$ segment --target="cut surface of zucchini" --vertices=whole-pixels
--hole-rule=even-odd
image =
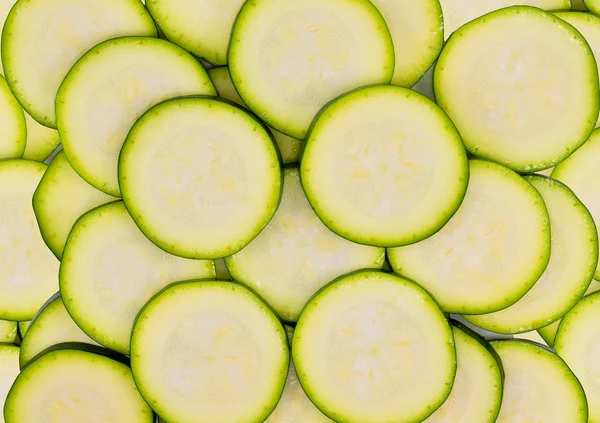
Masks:
[[[550,219],[551,235],[550,260],[546,269],[533,288],[514,304],[504,309],[493,313],[474,316],[464,316],[472,323],[487,330],[499,333],[522,333],[548,325],[568,312],[584,295],[594,275],[598,259],[598,241],[595,224],[589,212],[570,189],[560,182],[543,176],[531,175],[524,178],[536,188],[544,200]]]
[[[171,286],[153,298],[140,313],[135,324],[131,341],[131,365],[137,385],[143,397],[164,420],[182,423],[196,423],[200,421],[212,421],[262,423],[275,407],[284,389],[289,363],[289,352],[285,331],[276,316],[260,299],[244,286],[231,282],[206,280],[186,282]]]
[[[500,340],[491,342],[492,346],[501,359],[505,375],[503,393],[503,399],[497,423],[518,423],[528,421],[550,423],[587,423],[588,411],[585,394],[579,381],[560,357],[542,346],[529,341],[519,340]]]
[[[2,61],[6,78],[13,92],[25,110],[36,120],[45,126],[56,128],[55,99],[59,87],[68,71],[83,54],[97,44],[105,40],[128,35],[157,36],[156,28],[151,17],[139,0],[105,0],[98,2],[92,2],[85,0],[56,0],[49,2],[42,0],[18,1],[8,15],[2,34]]]
[[[66,155],[73,168],[89,183],[98,189],[113,196],[120,196],[117,167],[119,153],[129,131],[138,118],[154,105],[174,97],[194,95],[215,95],[216,91],[202,65],[189,53],[168,41],[146,37],[123,37],[104,42],[94,47],[79,60],[68,73],[58,92],[56,103],[57,122],[62,144]]]
[[[385,249],[357,244],[340,237],[325,227],[311,208],[304,194],[297,168],[284,169],[283,190],[281,202],[273,218],[262,232],[244,248],[239,252],[224,259],[233,279],[247,285],[261,296],[278,314],[284,321],[296,321],[307,302],[319,289],[341,275],[365,268],[381,269],[385,258]]]
[[[456,355],[451,328],[435,301],[421,288],[415,284],[392,274],[374,271],[361,271],[341,278],[324,288],[310,301],[298,321],[292,344],[292,354],[299,380],[309,398],[322,412],[335,421],[356,423],[385,422],[409,423],[420,422],[434,412],[447,398],[453,385],[456,369]]]
[[[586,8],[591,12],[597,15],[600,14],[600,0],[583,0],[583,2]]]
[[[502,163],[514,170],[527,172],[540,170],[556,165],[583,144],[596,124],[599,108],[598,72],[593,53],[583,36],[570,25],[550,13],[529,6],[514,6],[490,13],[461,27],[448,41],[437,61],[434,76],[434,89],[438,104],[445,110],[456,125],[468,150],[476,156]]]
[[[47,166],[41,163],[27,160],[17,159],[0,161],[0,269],[0,319],[16,321],[31,319],[46,300],[57,291],[57,278],[59,262],[46,247],[40,233],[32,207],[32,196]]]
[[[74,342],[84,343],[94,345],[100,345],[85,334],[75,323],[65,309],[64,304],[60,295],[56,294],[43,306],[35,317],[30,323],[21,344],[19,360],[21,368],[28,364],[34,357],[48,348],[61,343]]]
[[[444,25],[440,0],[372,0],[373,4],[377,7],[385,20],[394,45],[395,59],[394,73],[391,82],[395,85],[410,87],[416,83],[432,64],[439,54],[444,42]]]
[[[520,5],[525,5],[532,6],[551,11],[558,10],[567,10],[571,8],[571,2],[576,2],[577,0],[497,0],[490,1],[471,0],[440,0],[444,19],[444,27],[445,39],[448,39],[450,35],[463,25],[479,17],[499,9],[511,6]]]
[[[597,171],[600,167],[600,129],[596,129],[584,145],[564,161],[554,168],[552,174],[552,178],[559,180],[569,187],[587,208],[595,221],[598,232],[600,234],[600,172]],[[600,279],[600,265],[599,263],[594,276],[596,279]]]
[[[447,401],[422,423],[494,423],[499,412],[502,399],[502,381],[503,377],[500,365],[483,339],[474,338],[478,336],[453,325],[452,327],[457,357],[457,371],[452,390]]]
[[[227,61],[227,51],[233,24],[240,9],[246,0],[186,0],[182,1],[164,0],[148,0],[145,5],[167,39],[189,51],[196,56],[204,59],[214,65],[224,65]]]
[[[30,321],[20,321],[22,322],[18,322],[18,331],[21,338],[21,340],[24,336],[27,330],[30,323]]]
[[[12,7],[13,7],[17,0],[0,0],[0,35],[1,35],[5,22]],[[2,60],[0,60],[0,76],[4,76],[4,72],[2,64]],[[2,55],[1,51],[1,41],[0,44],[0,59]]]
[[[28,113],[24,112],[27,132],[26,143],[25,149],[22,158],[37,161],[45,161],[57,147],[60,142],[58,131],[56,130],[42,125],[32,118]]]
[[[18,362],[19,358],[19,347],[12,345],[0,345],[0,410],[4,410],[5,401],[12,386],[20,371]],[[0,422],[4,423],[5,421],[3,413],[0,413]],[[10,419],[6,421],[10,423]]]
[[[2,119],[0,127],[0,159],[13,158],[17,158],[22,156],[25,150],[27,135],[27,128],[24,113],[20,105],[13,95],[4,78],[0,75],[0,115]]]
[[[125,365],[104,356],[84,351],[65,349],[46,353],[31,363],[19,374],[6,399],[4,414],[7,423],[57,422],[66,423],[91,422],[89,421],[124,423],[153,423],[154,417],[151,409],[144,401],[137,390],[130,369]]]
[[[589,408],[589,423],[600,422],[600,377],[600,362],[597,358],[600,354],[600,329],[597,323],[600,318],[600,293],[596,292],[582,299],[561,321],[554,343],[554,347],[557,352],[565,361],[579,379],[585,391]]]
[[[247,0],[241,10],[233,28],[228,56],[229,66],[233,81],[240,95],[249,108],[270,126],[294,138],[303,139],[314,117],[325,104],[345,92],[365,85],[390,82],[394,71],[394,47],[384,19],[374,5],[366,0],[284,0]]]
[[[60,290],[65,307],[75,322],[86,334],[99,343],[116,351],[127,354],[129,350],[129,342],[134,321],[139,311],[150,298],[166,286],[180,280],[214,277],[214,266],[212,261],[189,260],[173,256],[161,250],[144,237],[131,218],[122,202],[115,202],[97,208],[87,213],[77,221],[67,240],[60,269]]]
[[[501,165],[481,160],[471,160],[469,186],[465,197],[458,211],[440,231],[425,240],[415,244],[388,250],[388,257],[395,272],[415,280],[431,293],[446,312],[466,314],[482,314],[503,309],[514,303],[528,291],[540,277],[548,264],[550,255],[550,228],[548,214],[543,200],[536,189],[511,170]]]
[[[242,100],[234,86],[229,71],[228,67],[217,67],[209,70],[208,72],[214,85],[218,93],[221,97],[234,102],[243,107],[247,108],[246,104]],[[301,153],[302,141],[284,134],[272,128],[269,128],[273,135],[280,152],[283,164],[298,163]]]
[[[324,109],[315,121],[306,141],[300,168],[302,183],[312,207],[325,225],[340,236],[362,244],[390,247],[417,242],[437,232],[455,213],[464,196],[468,181],[468,162],[459,134],[447,116],[431,100],[409,89],[388,85],[380,85],[356,90],[339,98]]]
[[[7,343],[15,343],[17,336],[17,322],[13,321],[4,320],[0,320],[0,344]]]
[[[75,172],[67,160],[62,150],[53,159],[41,180],[33,196],[33,206],[40,230],[46,244],[57,258],[61,259],[66,240],[77,219],[90,210],[101,205],[118,199],[102,192],[90,185]]]
[[[262,230],[273,216],[280,200],[282,177],[277,150],[270,135],[262,124],[241,107],[213,98],[204,97],[169,100],[155,107],[138,120],[130,132],[121,152],[119,162],[119,180],[124,201],[131,215],[144,234],[158,246],[175,255],[191,258],[222,258],[238,252]]]

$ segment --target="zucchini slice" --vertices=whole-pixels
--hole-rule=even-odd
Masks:
[[[65,156],[64,151],[60,151],[53,159],[41,180],[33,196],[33,207],[43,239],[48,247],[60,261],[69,234],[77,219],[90,210],[96,207],[119,199],[102,192],[91,186],[76,173],[70,165]]]
[[[241,10],[233,28],[228,56],[231,75],[238,92],[248,107],[270,126],[295,138],[304,139],[310,124],[317,113],[327,102],[352,89],[371,84],[390,82],[394,71],[394,46],[384,20],[376,7],[367,0],[251,0],[247,0]]]
[[[130,369],[125,365],[102,355],[76,349],[58,349],[44,354],[25,367],[17,378],[6,399],[4,414],[7,423],[57,422],[66,423],[73,423],[97,421],[104,422],[152,423],[154,419],[152,411],[142,398],[136,388]]]
[[[105,0],[99,1],[77,0],[29,0],[17,2],[8,15],[2,34],[2,61],[6,77],[11,89],[25,110],[36,120],[45,126],[56,128],[55,99],[59,87],[70,68],[88,50],[104,40],[128,35],[157,36],[156,28],[151,17],[139,0]],[[93,115],[86,116],[86,121]]]
[[[19,364],[19,347],[12,345],[0,345],[0,410],[4,410],[5,401],[12,386],[20,371]],[[4,423],[5,419],[1,412],[0,415],[0,421]],[[11,423],[10,419],[5,421]]]
[[[292,354],[299,380],[309,398],[325,415],[338,422],[366,423],[394,422],[399,423],[419,423],[433,413],[449,397],[456,371],[456,356],[452,331],[444,315],[429,294],[417,285],[394,275],[375,271],[362,271],[342,277],[319,292],[306,307],[297,324],[292,346]]]
[[[444,43],[444,25],[440,0],[372,0],[384,18],[391,35],[394,46],[395,58],[395,68],[391,83],[409,88],[414,85],[430,67],[438,56]]]
[[[600,14],[600,0],[583,0],[583,2],[586,8],[591,12],[597,15]]]
[[[75,323],[69,315],[59,294],[57,293],[50,298],[30,323],[26,332],[26,336],[22,339],[19,361],[21,368],[25,366],[34,358],[39,354],[48,348],[62,343],[73,342],[83,343],[93,345],[100,345],[85,334]]]
[[[267,224],[274,214],[280,200],[282,180],[278,154],[270,135],[260,122],[240,107],[214,98],[183,98],[168,101],[156,106],[139,119],[130,132],[121,152],[119,162],[119,179],[124,202],[136,223],[147,237],[162,249],[178,256],[192,258],[220,258],[236,253],[249,243]]]
[[[511,6],[520,5],[525,5],[537,7],[546,10],[567,10],[571,8],[571,2],[575,3],[578,0],[487,0],[483,1],[479,0],[440,0],[443,13],[445,39],[448,39],[452,33],[465,24],[477,18],[493,11]]]
[[[459,324],[453,324],[452,329],[456,347],[457,361],[457,371],[452,390],[446,402],[422,423],[494,423],[499,412],[502,399],[503,376],[500,363],[490,346],[475,333]]]
[[[1,230],[0,243],[0,292],[0,319],[16,321],[31,319],[50,296],[57,291],[57,278],[59,263],[45,245],[38,228],[32,206],[32,196],[47,166],[38,162],[19,159],[0,161],[0,226]]]
[[[0,344],[5,343],[15,343],[17,336],[17,322],[14,321],[0,320]]]
[[[381,269],[385,259],[385,249],[357,244],[340,237],[325,227],[314,212],[304,194],[297,169],[288,167],[284,172],[284,181],[281,203],[273,218],[262,232],[241,251],[225,259],[226,264],[234,280],[244,283],[261,296],[278,314],[284,321],[296,321],[307,302],[322,287],[340,275],[366,268]]]
[[[543,347],[530,341],[518,340],[500,340],[491,342],[492,346],[501,359],[505,375],[503,393],[503,399],[497,423],[535,422],[554,423],[587,423],[588,413],[585,394],[579,381],[565,363],[559,356]]]
[[[509,334],[520,333],[546,326],[564,315],[582,298],[592,279],[598,262],[598,239],[594,222],[589,212],[570,189],[560,182],[543,176],[529,175],[524,178],[536,188],[544,200],[550,218],[551,234],[551,251],[550,260],[546,269],[534,286],[516,303],[502,310],[477,316],[465,316],[471,323],[490,331]]]
[[[227,53],[233,24],[237,15],[245,0],[207,0],[199,1],[147,0],[146,7],[168,40],[215,65],[223,65],[227,63]]]
[[[31,321],[21,321],[23,322],[18,322],[18,330],[21,340],[24,337]]]
[[[554,343],[555,350],[565,361],[579,379],[585,391],[589,408],[589,422],[594,423],[600,421],[600,380],[598,376],[600,372],[600,362],[598,358],[600,351],[600,330],[597,323],[600,318],[600,293],[596,292],[582,299],[561,321]]]
[[[597,171],[600,166],[600,129],[596,129],[592,134],[586,143],[579,149],[563,162],[556,167],[552,173],[552,178],[559,180],[568,186],[588,209],[594,219],[599,235],[600,233],[600,173]],[[600,263],[599,263],[594,276],[596,279],[600,279]]]
[[[555,15],[571,25],[582,34],[589,45],[596,59],[596,64],[600,69],[600,17],[587,12],[556,12]],[[596,122],[595,128],[600,127],[600,115]]]
[[[67,310],[77,325],[90,337],[102,345],[124,354],[128,353],[131,332],[136,315],[146,302],[155,294],[166,286],[179,280],[214,277],[214,266],[212,261],[200,261],[184,259],[170,255],[154,245],[143,236],[127,212],[122,202],[115,202],[94,209],[79,219],[72,230],[65,247],[59,276],[61,297]]]
[[[570,25],[550,13],[529,6],[515,6],[490,13],[461,27],[448,41],[437,62],[434,74],[434,89],[438,104],[445,110],[456,125],[468,150],[476,156],[501,163],[515,170],[528,172],[545,169],[562,161],[585,142],[598,120],[599,103],[598,71],[592,51],[582,35]]]
[[[315,121],[307,140],[301,163],[302,183],[312,207],[327,227],[344,238],[363,244],[388,247],[410,244],[421,240],[438,231],[457,210],[465,194],[468,182],[468,162],[459,134],[447,116],[429,99],[409,89],[388,85],[380,85],[356,90],[339,98],[323,110]]]
[[[2,123],[0,126],[0,159],[21,157],[26,148],[27,130],[24,112],[12,93],[4,78],[0,75],[0,116],[2,116]]]
[[[0,36],[9,13],[12,7],[13,7],[17,0],[0,0]],[[0,76],[4,76],[4,72],[2,64],[2,60],[0,60],[0,72]],[[1,42],[0,43],[0,59],[2,55]]]
[[[131,341],[131,364],[135,380],[143,397],[159,415],[169,422],[187,423],[208,422],[235,422],[262,423],[275,407],[284,389],[289,363],[289,352],[285,331],[275,315],[257,296],[241,285],[230,282],[208,280],[187,282],[173,285],[154,297],[140,313],[135,324]]]
[[[550,255],[550,230],[549,219],[543,199],[533,186],[511,170],[501,165],[480,160],[470,160],[470,181],[466,196],[458,211],[444,228],[429,238],[416,244],[388,250],[388,256],[394,271],[416,281],[431,293],[446,312],[465,314],[483,314],[506,308],[525,295],[540,277],[548,264]]]
[[[57,122],[62,143],[66,156],[76,172],[97,189],[114,196],[120,196],[117,167],[119,153],[129,131],[138,118],[154,105],[170,98],[191,95],[215,95],[216,91],[202,65],[191,55],[176,45],[163,40],[145,37],[125,37],[103,42],[89,51],[70,70],[58,92],[56,103]]]
[[[239,95],[231,79],[228,67],[217,67],[209,70],[208,72],[215,87],[221,97],[234,102],[245,108],[248,108]],[[269,128],[274,137],[280,152],[283,164],[295,163],[299,162],[301,153],[302,141],[291,137],[280,132],[272,128]]]
[[[56,149],[60,143],[59,135],[57,130],[42,125],[25,112],[25,118],[27,134],[25,149],[23,153],[23,158],[26,159],[38,161],[45,161]]]

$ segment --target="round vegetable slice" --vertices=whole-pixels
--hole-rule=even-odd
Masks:
[[[122,202],[114,202],[92,210],[78,220],[70,234],[64,251],[60,272],[60,292],[66,309],[76,323],[86,334],[99,343],[116,351],[126,354],[129,350],[129,341],[135,317],[146,302],[155,294],[166,286],[179,280],[214,277],[214,266],[212,261],[189,260],[173,256],[161,250],[145,238],[131,219]]]
[[[570,25],[552,14],[533,7],[515,6],[490,13],[463,26],[448,41],[437,62],[434,74],[434,86],[437,102],[445,110],[456,125],[468,150],[476,156],[499,162],[517,171],[535,171],[550,167],[560,162],[583,144],[596,124],[599,108],[598,73],[593,53],[583,36]]]
[[[164,250],[179,256],[191,258],[220,258],[236,253],[251,241],[266,225],[274,214],[280,199],[282,178],[277,151],[269,134],[259,121],[238,106],[212,98],[186,98],[167,101],[150,110],[132,128],[120,154],[119,167],[120,184],[124,202],[136,223],[147,237]]]
[[[440,0],[441,6],[443,11],[445,39],[448,39],[451,34],[463,25],[479,17],[496,10],[515,5],[525,5],[532,6],[547,10],[565,10],[571,8],[571,2],[576,2],[577,0],[497,0],[490,1],[469,0]]]
[[[20,371],[19,366],[19,347],[12,345],[0,345],[0,410],[4,410],[5,401],[12,386]],[[0,412],[0,422],[4,423],[5,421],[4,416]],[[10,419],[6,421],[10,423]]]
[[[13,7],[17,0],[0,0],[0,35],[1,35],[6,19],[12,7]],[[0,60],[0,70],[0,75],[4,76],[4,72],[2,64],[2,60]],[[1,42],[0,45],[0,59],[2,55],[1,52]]]
[[[359,423],[381,422],[412,423],[420,422],[434,412],[447,398],[453,385],[456,369],[456,357],[452,332],[443,314],[433,299],[420,286],[394,275],[373,271],[361,271],[341,278],[321,290],[306,307],[297,324],[292,346],[292,354],[299,380],[309,398],[322,412],[335,421]]]
[[[600,314],[600,293],[596,292],[584,298],[562,319],[554,343],[554,347],[557,352],[565,361],[579,379],[585,391],[589,408],[589,422],[595,422],[600,421],[600,380],[598,376],[600,372],[600,363],[597,358],[600,353],[600,330],[597,324]]]
[[[0,126],[0,159],[21,157],[25,150],[27,135],[27,131],[25,117],[22,109],[18,102],[14,97],[4,78],[0,75],[0,116],[2,116],[2,123]]]
[[[378,9],[385,20],[394,44],[395,58],[395,66],[392,83],[401,86],[410,87],[415,84],[433,63],[441,51],[444,41],[444,25],[440,0],[371,0]]]
[[[500,364],[492,350],[486,342],[477,335],[459,324],[454,324],[452,328],[456,348],[457,360],[457,371],[452,390],[447,401],[422,423],[494,423],[499,412],[502,399],[502,382],[503,376]]]
[[[104,356],[85,351],[63,349],[46,353],[25,367],[17,378],[6,399],[4,414],[7,423],[27,423],[43,421],[72,422],[100,421],[105,422],[152,423],[154,419],[153,413],[137,391],[130,369],[125,365]]]
[[[103,204],[118,200],[118,198],[110,196],[96,189],[83,180],[72,168],[66,158],[64,152],[60,151],[53,159],[41,180],[33,196],[33,206],[40,230],[46,244],[57,258],[61,259],[63,251],[67,238],[77,219],[90,210]]]
[[[225,259],[228,268],[234,280],[242,282],[251,288],[270,304],[283,320],[296,321],[307,302],[319,289],[340,275],[366,268],[381,268],[385,258],[385,249],[357,244],[340,237],[325,227],[311,208],[304,194],[297,169],[289,168],[284,170],[284,182],[281,202],[273,218],[262,232],[241,251]]]
[[[125,37],[103,42],[89,51],[70,70],[58,92],[56,103],[57,122],[61,139],[66,156],[73,167],[88,183],[108,194],[115,196],[120,195],[117,171],[118,155],[131,127],[140,116],[156,104],[173,97],[204,94],[211,95],[217,94],[208,75],[200,63],[192,56],[176,45],[160,39],[139,37]]]
[[[208,72],[212,81],[221,97],[234,102],[246,108],[248,108],[240,97],[233,84],[228,67],[211,68]],[[280,152],[283,164],[295,163],[300,160],[302,141],[291,137],[280,132],[272,128],[269,128],[273,135]]]
[[[37,161],[45,161],[57,147],[61,141],[57,130],[43,126],[36,121],[28,114],[24,112],[27,132],[27,139],[25,149],[22,158]]]
[[[600,17],[587,12],[558,12],[554,14],[571,25],[582,34],[589,45],[596,59],[597,67],[600,67]],[[600,127],[600,115],[596,122],[595,128]]]
[[[592,216],[596,224],[597,229],[600,234],[600,174],[598,171],[600,164],[600,129],[596,129],[592,134],[586,143],[568,158],[556,167],[552,173],[552,178],[559,180],[568,186],[588,209]],[[594,276],[596,279],[600,279],[600,265],[599,263]]]
[[[0,320],[0,343],[15,343],[17,336],[17,322],[14,321]]]
[[[46,169],[44,164],[26,160],[17,159],[13,160],[0,161],[0,234],[0,293],[0,319],[16,321],[31,319],[50,296],[57,291],[57,278],[59,263],[45,245],[38,228],[32,206],[32,195]]]
[[[598,262],[598,239],[594,222],[589,212],[570,189],[562,183],[546,177],[530,175],[524,178],[536,188],[543,198],[550,217],[551,233],[551,255],[547,268],[533,287],[519,301],[505,309],[493,313],[476,316],[465,316],[469,321],[482,328],[498,333],[522,333],[545,326],[563,316],[582,298],[592,279]]]
[[[409,89],[387,85],[381,85],[357,90],[339,98],[324,109],[316,120],[306,142],[301,164],[302,183],[312,207],[327,227],[347,239],[364,244],[388,247],[410,244],[421,240],[438,231],[454,214],[462,201],[468,184],[468,162],[460,137],[450,120],[431,100]]]
[[[17,2],[8,15],[2,35],[2,61],[6,77],[11,89],[21,104],[32,117],[43,125],[56,128],[55,99],[59,87],[68,71],[82,54],[103,40],[129,35],[156,36],[156,28],[150,16],[139,0],[106,0],[100,1],[74,0],[29,0]]]
[[[48,300],[28,326],[26,335],[22,340],[19,359],[21,369],[39,354],[48,348],[59,344],[75,342],[95,345],[99,345],[85,334],[75,323],[69,315],[59,294],[57,293]]]
[[[431,293],[446,312],[468,314],[483,314],[506,308],[525,295],[540,277],[548,264],[550,253],[550,232],[549,219],[543,199],[535,188],[509,169],[501,165],[480,160],[470,160],[470,183],[464,200],[458,211],[444,228],[429,238],[416,244],[388,250],[388,256],[394,271],[416,281]]]
[[[499,340],[490,343],[501,359],[505,375],[502,406],[496,423],[513,423],[529,421],[537,421],[547,423],[587,423],[588,412],[585,394],[578,380],[565,363],[559,356],[539,345],[528,341],[518,340]]]
[[[168,39],[189,51],[195,55],[202,58],[215,65],[223,65],[227,63],[227,51],[234,21],[240,9],[246,0],[210,0],[198,1],[190,0],[175,2],[171,0],[148,0],[146,6],[160,28]]]
[[[30,323],[30,321],[21,321],[23,322],[18,322],[18,329],[20,337],[23,338],[27,330]]]
[[[367,0],[251,0],[247,0],[242,8],[234,25],[228,56],[232,79],[242,99],[267,124],[284,133],[298,139],[304,139],[310,124],[317,113],[327,102],[352,89],[371,84],[390,82],[394,71],[394,47],[384,20],[378,10]]]
[[[600,1],[598,0],[583,0],[583,2],[586,8],[593,13],[598,14],[600,14]]]
[[[155,411],[167,421],[182,423],[196,423],[200,421],[217,421],[259,423],[264,421],[275,407],[284,389],[289,361],[289,352],[284,329],[272,311],[248,289],[236,283],[219,281],[192,281],[171,286],[152,299],[141,312],[136,321],[131,341],[131,364],[136,383],[142,395]]]

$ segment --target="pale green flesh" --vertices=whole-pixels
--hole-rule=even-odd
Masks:
[[[19,347],[16,346],[0,345],[0,410],[4,410],[5,401],[12,386],[20,371],[19,366]],[[0,412],[0,422],[5,423],[4,415]]]
[[[302,190],[298,170],[294,168],[284,169],[283,197],[273,218],[262,232],[241,251],[225,259],[226,264],[234,280],[244,283],[250,287],[269,303],[284,321],[296,321],[307,302],[317,291],[339,275],[366,268],[382,268],[385,256],[385,249],[357,244],[340,237],[325,227],[312,209]]]
[[[43,161],[47,159],[60,143],[59,135],[57,130],[43,126],[33,119],[28,113],[24,111],[27,131],[27,139],[23,158],[38,161]]]
[[[583,0],[584,5],[587,9],[593,13],[598,14],[600,14],[600,1],[598,0]]]
[[[14,321],[0,320],[0,343],[14,343],[17,337],[17,322]]]
[[[0,128],[0,159],[13,158],[17,158],[22,156],[25,149],[27,133],[26,123],[24,113],[21,107],[13,95],[4,78],[0,75],[0,114],[2,117]]]

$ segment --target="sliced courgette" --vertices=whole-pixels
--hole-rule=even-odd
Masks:
[[[410,244],[426,238],[439,230],[455,213],[464,196],[468,181],[468,162],[460,137],[451,121],[431,100],[409,89],[388,85],[380,85],[356,90],[339,98],[324,109],[314,123],[306,142],[301,164],[302,183],[312,207],[327,227],[341,236],[358,243],[386,247]]]
[[[119,181],[124,202],[136,223],[147,237],[164,250],[179,256],[191,258],[220,258],[236,253],[251,241],[266,225],[272,217],[280,200],[282,176],[277,151],[270,135],[258,120],[236,105],[213,98],[177,98],[156,106],[139,119],[130,132],[121,152],[119,162]]]
[[[4,78],[0,75],[0,115],[2,119],[0,127],[0,159],[13,158],[17,158],[22,156],[25,149],[27,137],[27,130],[24,112],[12,93]]]
[[[178,2],[171,0],[147,0],[146,6],[164,34],[169,40],[214,65],[223,65],[227,63],[227,53],[233,24],[237,15],[245,0],[190,1]]]
[[[20,371],[19,366],[19,347],[12,345],[0,345],[0,410],[4,410],[5,401],[12,386]],[[5,421],[11,423],[10,420],[5,420],[4,416],[0,412],[0,421],[4,423]]]
[[[600,1],[598,0],[583,0],[583,2],[586,8],[591,12],[595,14],[600,14]]]
[[[584,392],[580,383],[571,370],[559,356],[543,347],[530,341],[518,340],[498,340],[490,343],[501,359],[505,375],[502,406],[496,423],[536,422],[551,423],[588,423],[588,409]]]
[[[0,161],[0,225],[2,235],[0,237],[0,281],[0,319],[18,321],[31,319],[46,300],[57,291],[57,277],[59,262],[46,247],[40,233],[32,207],[32,196],[47,166],[39,162],[18,159]]]
[[[245,287],[236,283],[220,281],[192,281],[173,285],[154,297],[139,314],[135,324],[131,341],[131,364],[135,380],[143,397],[165,421],[183,423],[212,422],[235,422],[262,423],[275,407],[284,389],[289,363],[289,352],[285,331],[273,312],[261,300]]]
[[[136,388],[130,369],[125,365],[105,356],[86,351],[70,349],[59,349],[45,353],[22,370],[8,394],[4,409],[4,416],[7,423],[55,422],[73,423],[97,421],[104,422],[153,423],[154,417],[152,411],[142,398]]]
[[[61,297],[58,293],[51,297],[29,324],[21,345],[19,360],[21,368],[28,364],[34,357],[48,348],[62,343],[73,342],[85,343],[92,345],[99,345],[85,334],[75,323],[67,312]]]
[[[340,237],[325,227],[314,212],[304,194],[297,168],[284,169],[283,190],[281,202],[273,218],[262,232],[241,251],[225,259],[226,264],[234,280],[242,282],[250,287],[269,303],[283,320],[296,321],[307,302],[319,289],[340,275],[366,268],[381,269],[385,258],[385,249],[357,244]]]
[[[14,321],[0,320],[0,344],[5,343],[15,343],[17,336],[17,322]]]
[[[17,0],[0,0],[0,35],[1,35],[6,19],[12,7],[13,7]],[[2,64],[2,60],[0,60],[0,72],[0,76],[4,76],[4,72]],[[2,55],[1,52],[1,42],[0,45],[0,59]]]
[[[66,156],[73,167],[88,183],[108,194],[115,196],[120,195],[117,171],[117,165],[119,152],[131,127],[140,116],[156,104],[173,97],[204,94],[215,95],[215,90],[206,71],[194,57],[176,45],[160,39],[144,37],[124,37],[104,42],[93,48],[80,59],[68,73],[57,94],[56,111],[59,133]]]
[[[480,160],[471,160],[469,186],[462,205],[446,226],[433,236],[416,244],[388,250],[388,256],[394,271],[418,282],[433,295],[445,311],[464,314],[482,314],[503,309],[514,303],[529,291],[542,274],[549,262],[550,250],[550,230],[549,219],[543,199],[536,189],[511,170],[498,164]]]
[[[476,156],[502,163],[515,170],[527,172],[541,170],[555,165],[567,157],[585,142],[598,120],[599,104],[598,71],[592,50],[581,34],[570,25],[550,13],[529,6],[514,6],[490,13],[463,26],[449,39],[437,62],[434,74],[434,86],[437,102],[445,110],[456,125],[468,150]]]
[[[579,379],[585,391],[589,408],[589,423],[595,423],[600,421],[600,362],[597,358],[600,354],[600,331],[597,323],[600,318],[600,293],[596,292],[582,299],[562,320],[558,329],[554,343],[555,350],[565,361]]]
[[[589,212],[570,189],[560,182],[543,176],[531,175],[524,178],[536,188],[544,200],[550,218],[551,234],[551,255],[547,268],[533,287],[519,301],[505,309],[493,313],[476,316],[464,316],[472,323],[487,330],[499,333],[522,333],[545,326],[562,317],[582,298],[594,275],[598,260],[598,241],[595,224]]]
[[[25,118],[27,134],[27,138],[25,149],[23,154],[23,158],[38,161],[45,161],[57,147],[60,142],[58,131],[56,130],[42,125],[33,119],[30,115],[25,112]]]
[[[456,371],[456,355],[451,328],[435,301],[418,285],[391,274],[373,271],[362,271],[341,278],[326,287],[313,297],[299,319],[293,339],[292,354],[299,380],[309,398],[325,415],[338,422],[368,423],[392,422],[403,423],[419,423],[433,413],[449,397]]]
[[[98,206],[118,199],[102,192],[90,185],[75,172],[67,160],[62,150],[53,159],[41,180],[33,196],[33,206],[40,230],[46,244],[58,259],[62,258],[64,246],[73,226],[79,217],[88,211]]]
[[[303,139],[315,115],[327,102],[352,89],[370,84],[390,82],[394,71],[394,47],[384,19],[374,5],[366,0],[247,0],[241,10],[233,28],[228,56],[229,66],[233,81],[240,95],[249,108],[270,126],[294,138]]]
[[[185,279],[214,277],[214,266],[212,261],[197,261],[176,257],[162,251],[143,236],[127,212],[122,202],[114,202],[92,210],[78,220],[70,234],[64,250],[60,271],[60,291],[66,309],[78,326],[90,337],[102,345],[125,354],[129,351],[129,342],[134,320],[139,311],[152,296],[171,283]]]
[[[559,180],[568,186],[588,209],[592,216],[596,224],[597,229],[600,234],[600,173],[597,171],[600,166],[600,129],[596,129],[591,135],[585,144],[562,163],[555,167],[552,173],[552,178]],[[599,263],[594,276],[596,279],[600,279],[600,265]]]
[[[221,97],[234,102],[246,108],[247,107],[236,90],[231,79],[228,67],[217,67],[209,70],[208,72],[214,85]],[[269,128],[272,133],[277,144],[280,152],[283,164],[295,163],[299,161],[301,152],[302,141],[291,137],[280,132],[272,128]]]
[[[30,321],[21,321],[23,322],[18,322],[18,331],[21,339],[23,338],[27,330],[30,323]]]
[[[92,47],[104,40],[128,35],[157,36],[156,29],[151,17],[139,0],[106,0],[98,1],[76,0],[30,0],[17,2],[8,15],[2,34],[2,61],[6,77],[11,89],[25,110],[36,120],[45,126],[56,128],[55,99],[59,87],[68,71],[79,58]],[[90,119],[94,114],[85,116],[86,121]]]

